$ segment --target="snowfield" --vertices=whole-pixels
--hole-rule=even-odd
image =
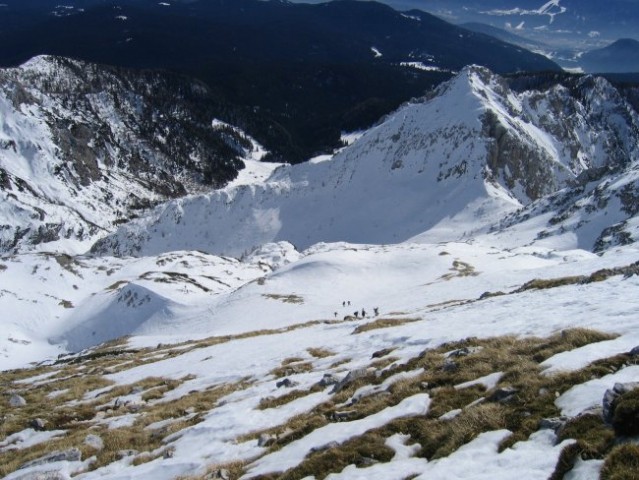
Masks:
[[[587,446],[597,452],[585,459],[575,452],[575,443],[592,441],[575,427],[586,421],[588,435],[632,443],[603,422],[603,396],[618,383],[639,382],[636,348],[639,344],[639,251],[634,193],[639,139],[630,135],[638,124],[636,112],[606,83],[595,80],[588,100],[571,98],[566,87],[556,86],[550,98],[534,91],[515,91],[484,69],[471,67],[424,99],[404,106],[335,154],[298,166],[260,164],[263,149],[254,143],[244,172],[225,188],[164,203],[148,215],[123,226],[84,255],[40,252],[5,255],[0,260],[0,380],[6,391],[1,397],[0,471],[7,479],[46,478],[113,479],[237,478],[352,479],[546,479],[566,467],[564,479],[596,479],[618,447],[612,442]],[[572,112],[559,122],[557,104]],[[211,128],[233,128],[214,120]],[[539,14],[560,3],[550,1]]]

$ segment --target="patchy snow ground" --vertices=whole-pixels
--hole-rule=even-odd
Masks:
[[[247,478],[297,465],[309,450],[331,441],[341,442],[394,418],[424,412],[429,403],[426,396],[411,397],[390,410],[360,421],[331,424],[268,456],[255,440],[237,442],[240,436],[278,425],[328,400],[330,387],[287,403],[285,407],[257,409],[260,399],[284,394],[271,373],[285,358],[298,358],[312,363],[312,371],[291,376],[302,390],[310,388],[337,362],[342,373],[368,366],[372,353],[390,347],[398,364],[442,343],[473,336],[481,338],[503,335],[545,336],[576,325],[621,334],[620,338],[552,357],[545,364],[550,371],[573,370],[586,362],[638,346],[639,277],[615,277],[600,283],[568,286],[542,292],[531,291],[476,301],[484,291],[512,291],[533,278],[550,278],[590,273],[602,268],[627,265],[639,259],[639,247],[619,247],[599,257],[586,252],[524,247],[510,250],[486,247],[480,238],[474,243],[371,245],[322,244],[300,254],[275,245],[243,263],[194,253],[136,259],[86,259],[76,268],[83,277],[55,267],[59,263],[51,258],[37,269],[60,280],[78,279],[78,296],[151,269],[158,278],[166,278],[166,271],[182,273],[213,290],[206,293],[181,276],[176,284],[137,279],[134,291],[165,299],[158,310],[172,312],[168,321],[137,319],[130,332],[106,329],[103,333],[132,333],[131,347],[164,345],[198,337],[231,335],[263,329],[297,328],[244,338],[189,351],[176,358],[169,357],[108,375],[117,384],[130,384],[150,377],[191,378],[163,398],[167,403],[191,392],[249,378],[253,383],[245,389],[229,395],[198,424],[166,439],[175,452],[171,458],[161,458],[135,467],[122,460],[77,478],[139,478],[170,479],[183,474],[203,473],[202,466],[240,459],[249,462]],[[499,454],[496,446],[509,432],[485,433],[449,457],[431,462],[411,456],[409,445],[392,462],[362,469],[352,466],[328,478],[403,478],[417,473],[423,478],[485,478],[494,478],[496,468],[504,478],[548,478],[562,448],[551,431],[541,432]],[[92,336],[76,327],[64,332],[69,320],[96,325],[122,317],[103,307],[128,292],[124,286],[111,292],[97,292],[78,302],[65,322],[57,321],[51,330],[62,338],[90,341]],[[618,381],[639,380],[637,367],[574,388],[556,401],[563,411],[573,416],[601,401],[604,390]],[[328,323],[313,321],[340,319],[364,308],[370,317],[375,306],[387,318],[409,318],[416,321],[353,335],[354,328],[374,318]],[[9,271],[24,273],[12,276],[25,286],[37,256],[23,256],[0,274],[5,279]],[[586,479],[601,466],[585,462],[572,472],[573,478]],[[107,421],[111,428],[130,424],[138,417],[128,414]],[[330,350],[329,358],[314,358],[307,349],[320,347]],[[494,386],[500,372],[469,382]],[[98,266],[111,262],[115,271],[101,278]],[[71,473],[82,466],[74,463],[55,467]],[[28,346],[44,357],[49,353],[33,344]],[[272,267],[260,269],[261,262],[269,257]],[[47,382],[49,378],[38,376],[32,382]],[[387,386],[402,379],[389,377]],[[363,396],[370,392],[365,388],[355,394]]]

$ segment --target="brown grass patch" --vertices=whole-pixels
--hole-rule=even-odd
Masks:
[[[604,463],[600,476],[601,480],[637,480],[639,469],[639,446],[632,444],[626,444],[614,448]]]
[[[357,334],[377,329],[390,328],[399,326],[405,324],[419,321],[422,319],[416,318],[380,318],[370,322],[357,326],[351,334]]]
[[[374,462],[389,462],[393,457],[395,452],[384,444],[386,438],[374,432],[369,432],[337,446],[311,454],[298,466],[284,473],[279,480],[296,480],[310,476],[320,479],[331,473],[336,473],[341,471],[346,467],[353,464],[359,467],[364,467],[370,465]]]
[[[287,404],[295,400],[306,396],[311,394],[322,390],[323,387],[315,386],[308,390],[293,390],[283,395],[275,397],[267,397],[261,399],[258,405],[258,410],[263,410],[272,408],[276,408]]]
[[[277,378],[281,378],[297,374],[310,372],[313,371],[313,366],[311,362],[307,362],[301,361],[302,359],[295,358],[293,359],[286,359],[283,361],[281,366],[274,369],[269,373],[273,375]]]
[[[303,304],[304,300],[301,296],[293,294],[286,295],[276,294],[262,294],[262,296],[269,299],[278,300],[284,303],[295,304]]]
[[[323,348],[308,348],[307,351],[310,355],[316,358],[324,358],[329,357],[335,355],[335,353],[330,350]]]

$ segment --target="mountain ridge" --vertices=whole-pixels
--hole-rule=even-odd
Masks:
[[[504,215],[578,183],[578,179],[595,176],[591,181],[599,180],[607,172],[631,171],[639,153],[637,112],[615,88],[604,79],[584,77],[564,86],[557,82],[542,90],[513,90],[504,79],[481,67],[470,67],[422,99],[403,106],[327,162],[280,168],[261,186],[240,187],[168,203],[147,218],[124,226],[115,234],[98,242],[91,251],[121,255],[147,255],[173,250],[195,248],[218,254],[239,255],[265,242],[287,240],[303,250],[316,242],[397,243],[430,230],[431,240],[449,241],[491,228]],[[467,233],[458,231],[455,224],[466,224]],[[521,79],[512,79],[513,84],[523,83]]]
[[[54,16],[25,30],[3,32],[0,65],[16,65],[37,54],[55,54],[91,62],[138,68],[168,69],[198,78],[221,95],[225,101],[246,109],[258,109],[270,127],[246,129],[267,148],[275,161],[300,162],[339,146],[340,133],[368,127],[382,115],[444,80],[467,64],[483,64],[501,72],[524,70],[560,70],[551,60],[482,34],[470,32],[427,14],[406,15],[374,2],[341,1],[320,6],[246,0],[231,3],[213,0],[187,3],[149,2],[123,1],[113,5],[109,3],[61,17]],[[405,64],[419,62],[434,68],[429,70],[410,68]]]
[[[2,251],[55,242],[84,244],[157,202],[212,186],[221,186],[232,180],[243,166],[241,158],[248,158],[257,147],[246,135],[228,126],[213,126],[214,114],[224,112],[203,84],[182,77],[150,72],[133,72],[54,57],[36,57],[19,68],[0,70],[0,101],[2,112],[0,124],[0,170],[3,204]]]

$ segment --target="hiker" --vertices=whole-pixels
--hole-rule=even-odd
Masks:
[[[343,301],[342,304],[343,307],[347,306],[346,305],[346,301]]]
[[[377,316],[379,315],[379,307],[374,307],[374,315]]]
[[[334,312],[334,317],[337,318],[338,314],[338,312]]]
[[[359,311],[355,311],[354,314],[355,318],[359,318]]]
[[[366,317],[366,313],[364,309],[362,308],[361,314],[362,318],[365,318]]]

